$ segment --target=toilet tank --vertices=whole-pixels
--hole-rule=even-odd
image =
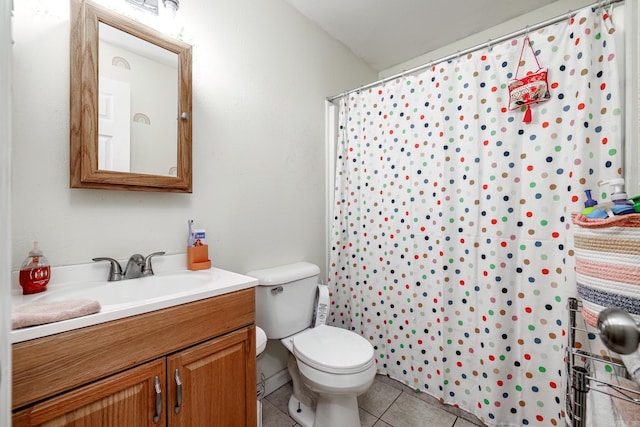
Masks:
[[[256,324],[264,330],[269,339],[279,339],[290,336],[311,326],[320,270],[318,266],[307,262],[300,262],[281,266],[248,272],[246,275],[258,279],[258,285],[255,292]]]

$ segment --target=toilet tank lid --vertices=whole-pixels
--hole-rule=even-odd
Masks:
[[[258,286],[271,286],[278,285],[319,275],[320,271],[319,267],[317,265],[307,262],[300,262],[259,270],[250,271],[245,275],[258,279]]]

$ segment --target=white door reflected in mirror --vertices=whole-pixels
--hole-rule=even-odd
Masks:
[[[102,77],[99,80],[98,114],[99,122],[98,147],[98,169],[125,172],[131,172],[130,158],[131,148],[131,118],[130,107],[131,103],[130,84],[108,78]]]

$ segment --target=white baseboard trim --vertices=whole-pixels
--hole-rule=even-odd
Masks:
[[[265,379],[265,396],[271,393],[287,383],[291,380],[291,378],[287,369],[283,369],[270,377]]]

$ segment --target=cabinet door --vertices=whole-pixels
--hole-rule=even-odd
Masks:
[[[168,425],[174,427],[254,427],[256,423],[255,336],[255,327],[251,326],[236,331],[188,349],[167,358],[167,373],[169,394],[167,411]]]
[[[164,392],[166,374],[164,358],[134,368],[61,395],[36,404],[14,414],[13,419],[13,427],[41,426],[46,427],[152,427],[166,424],[163,407],[155,423],[154,419],[156,408],[156,381],[160,389]],[[164,393],[160,400],[164,406]]]

